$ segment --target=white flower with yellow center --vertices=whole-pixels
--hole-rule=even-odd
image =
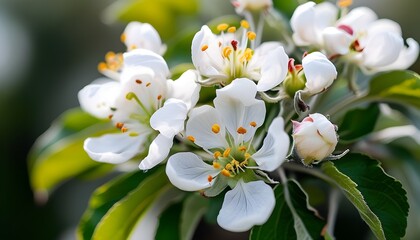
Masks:
[[[222,32],[220,36],[214,35],[208,26],[203,26],[199,32],[194,36],[192,44],[192,61],[197,70],[204,76],[208,78],[200,83],[207,85],[219,84],[223,86],[227,85],[237,78],[248,78],[257,82],[257,90],[261,92],[267,91],[280,84],[284,79],[287,73],[287,69],[288,57],[283,48],[279,43],[269,42],[263,44],[254,50],[252,42],[256,37],[256,33],[246,30],[250,27],[247,21],[241,21],[241,27],[237,32],[235,27],[230,27],[226,24],[220,24],[217,29]]]
[[[162,57],[150,51],[142,49],[137,49],[124,54],[124,68],[121,74],[121,82],[110,91],[103,86],[92,92],[92,88],[82,89],[79,95],[79,99],[91,108],[83,108],[100,116],[111,111],[110,118],[121,133],[108,134],[95,138],[88,138],[84,144],[84,148],[91,158],[97,161],[117,164],[131,159],[145,150],[145,144],[150,139],[155,137],[150,145],[148,156],[140,162],[140,169],[149,169],[158,164],[166,158],[173,143],[174,136],[184,130],[184,123],[188,112],[198,101],[200,87],[196,82],[199,76],[196,72],[191,70],[186,72],[176,81],[166,78],[169,74],[168,66]],[[106,99],[107,95],[114,100],[102,105],[96,105],[99,97]],[[109,106],[108,110],[100,106]]]
[[[340,57],[348,61],[355,63],[367,72],[375,72],[388,70],[405,69],[412,65],[415,61],[419,53],[419,44],[412,38],[407,39],[408,48],[404,46],[400,25],[392,20],[386,19],[378,19],[377,15],[370,9],[366,7],[359,7],[352,10],[347,13],[347,7],[353,2],[349,0],[341,0],[338,5],[342,8],[340,10],[332,4],[327,2],[317,4],[310,2],[300,5],[295,11],[291,19],[291,26],[294,33],[293,37],[297,45],[302,46],[313,46],[323,50],[332,57]]]
[[[289,147],[289,138],[283,127],[283,119],[279,117],[274,119],[270,126],[261,148],[256,151],[253,141],[256,130],[262,125],[265,119],[266,108],[263,101],[255,99],[257,91],[255,83],[248,79],[241,78],[235,80],[229,85],[217,91],[213,107],[207,105],[196,108],[191,111],[186,127],[187,138],[210,154],[208,159],[204,161],[197,155],[191,152],[176,153],[167,160],[166,172],[171,182],[177,187],[186,191],[196,191],[203,190],[203,194],[210,197],[218,195],[228,186],[232,189],[226,193],[223,204],[217,219],[220,226],[231,231],[246,231],[255,225],[262,224],[267,221],[275,205],[275,198],[271,187],[264,182],[269,180],[263,171],[272,171],[279,167],[286,157]]]

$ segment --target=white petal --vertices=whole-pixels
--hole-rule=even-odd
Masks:
[[[321,2],[323,3],[316,4],[314,8],[315,8],[315,20],[316,18],[315,24],[317,31],[321,31],[325,28],[327,27],[334,26],[337,20],[338,12],[338,11],[337,7],[333,4],[329,2]]]
[[[173,138],[168,138],[161,134],[159,134],[152,142],[149,147],[149,151],[147,157],[142,160],[139,165],[139,168],[143,170],[147,170],[152,168],[160,163],[165,160],[165,159],[168,155],[171,148],[173,144]]]
[[[225,138],[225,126],[221,119],[219,113],[213,107],[206,105],[200,107],[192,109],[190,113],[189,119],[186,126],[186,132],[187,136],[191,136],[195,138],[195,144],[204,148],[209,149],[221,147],[227,147],[228,145]],[[212,127],[214,124],[218,124],[220,128],[220,132],[216,133],[212,131]]]
[[[275,206],[275,198],[274,193],[270,186],[269,186],[262,181],[256,181],[245,183],[240,179],[235,187],[235,188],[227,192],[224,199],[222,207],[217,218],[218,224],[224,229],[235,232],[240,232],[247,231],[255,225],[260,225],[266,222],[270,216]]]
[[[216,37],[206,25],[204,25],[199,32],[196,33],[193,39],[191,48],[192,54],[192,61],[197,70],[203,75],[208,77],[217,76],[224,76],[221,72],[223,67],[223,59],[218,44],[219,42]],[[203,51],[201,50],[204,45],[208,46],[207,50]]]
[[[377,69],[378,71],[399,70],[407,69],[409,67],[417,60],[419,53],[419,46],[418,42],[411,38],[410,38],[406,40],[408,45],[408,47],[404,47],[401,51],[397,60],[389,65],[387,65],[383,67]]]
[[[284,161],[288,153],[290,141],[288,136],[284,130],[284,120],[280,117],[276,117],[273,121],[269,127],[267,135],[264,140],[263,145],[256,153],[251,156],[256,161],[258,165],[261,170],[269,171],[273,171],[281,165]]]
[[[377,20],[377,16],[375,12],[373,12],[370,8],[364,7],[359,7],[352,10],[346,15],[340,19],[337,23],[337,26],[341,25],[345,25],[349,26],[354,30],[352,31],[357,32],[365,30],[369,25],[370,24],[376,20]]]
[[[82,109],[92,115],[99,118],[107,118],[112,112],[110,108],[115,106],[115,100],[120,93],[121,87],[119,82],[109,79],[105,78],[101,78],[94,81],[90,84],[81,89],[78,94],[78,98]]]
[[[290,21],[291,27],[294,33],[293,36],[294,40],[296,40],[298,45],[304,46],[316,43],[316,38],[313,37],[316,36],[315,28],[314,23],[315,25],[315,8],[314,10],[315,2],[308,2],[301,5],[296,8],[292,16]]]
[[[314,52],[310,54],[303,58],[302,63],[303,69],[307,82],[305,84],[310,93],[315,94],[320,92],[329,87],[337,76],[337,72],[335,66],[330,62],[326,56],[319,52]]]
[[[167,81],[168,89],[168,98],[174,98],[182,100],[186,104],[188,109],[190,109],[195,106],[199,98],[199,94],[201,87],[197,82],[200,78],[199,74],[193,70],[189,70],[184,73],[175,81],[169,80]]]
[[[123,53],[124,63],[124,68],[135,68],[140,66],[144,67],[148,67],[152,69],[156,74],[160,74],[163,77],[167,77],[171,74],[165,60],[164,61],[163,57],[149,50],[145,49],[136,49],[129,52]]]
[[[335,27],[327,27],[329,28],[325,28],[322,32],[323,41],[323,45],[328,53],[333,55],[336,54],[344,55],[348,53],[351,45],[354,39],[351,35],[344,31]]]
[[[380,32],[393,32],[399,35],[403,35],[402,34],[401,26],[396,22],[389,19],[379,19],[370,24],[367,30],[368,34],[371,35],[375,35],[379,33]]]
[[[206,163],[196,155],[187,151],[182,153],[177,153],[169,158],[166,167],[166,173],[168,177],[172,184],[182,190],[187,191],[196,191],[211,187],[214,181],[209,182],[208,180],[209,176],[215,177],[219,172],[212,166]]]
[[[119,134],[107,134],[100,137],[94,138],[89,138],[85,140],[84,145],[84,149],[93,160],[101,162],[116,164],[124,162],[129,160],[144,150],[143,145],[147,135],[141,135],[134,137],[132,137],[127,134]]]
[[[214,100],[214,104],[229,132],[235,139],[236,143],[243,136],[238,134],[237,130],[241,127],[246,129],[246,133],[244,134],[242,139],[246,141],[250,140],[255,134],[255,130],[263,124],[266,111],[264,101],[255,99],[256,91],[257,91],[255,83],[248,79],[241,78],[235,80],[229,85],[216,91],[216,97]],[[255,127],[250,126],[251,122],[255,122]]]
[[[152,116],[150,120],[150,124],[152,128],[159,131],[163,135],[168,138],[173,138],[175,135],[184,130],[184,126],[187,115],[188,110],[186,104],[182,101],[177,99],[171,98],[166,101],[163,107],[158,109]]]
[[[130,234],[129,239],[135,240],[142,239],[155,239],[156,234],[159,224],[159,217],[161,214],[172,202],[177,201],[184,195],[178,190],[172,187],[168,189],[164,189],[163,191],[145,212],[145,214],[142,214],[133,228],[132,232]]]
[[[323,136],[324,140],[335,145],[336,143],[337,145],[337,137],[334,125],[323,115],[318,113],[308,115],[313,119],[313,122],[320,134]]]
[[[396,61],[403,47],[403,39],[397,34],[393,32],[381,32],[374,36],[370,37],[362,53],[364,58],[364,65],[369,68],[382,67],[390,64]]]
[[[156,53],[156,54],[163,55],[166,49],[166,46],[162,44],[161,38],[156,30],[153,26],[148,23],[144,23],[133,21],[128,24],[125,29],[123,34],[124,34],[125,41],[124,42],[128,50],[131,50],[139,48],[150,50]]]
[[[261,64],[261,78],[258,82],[257,86],[257,90],[261,92],[267,91],[280,84],[285,78],[288,72],[288,63],[289,57],[285,52],[283,47],[278,47],[269,52],[263,60]]]

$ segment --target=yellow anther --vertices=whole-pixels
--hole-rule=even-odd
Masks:
[[[213,155],[215,159],[217,159],[222,155],[220,151],[216,151],[216,153],[215,151]]]
[[[201,47],[201,51],[206,51],[208,49],[208,45],[206,44],[205,44]]]
[[[245,152],[247,148],[246,146],[242,146],[237,149],[240,151]]]
[[[126,39],[126,34],[122,33],[124,34],[121,34],[120,38],[121,42],[125,43]]]
[[[131,50],[133,50],[137,48],[138,47],[134,44],[133,43],[130,47]]]
[[[138,79],[137,79],[134,81],[138,84],[142,84],[142,80]]]
[[[129,135],[131,137],[135,137],[140,135],[136,132],[130,132]]]
[[[162,99],[162,95],[158,95],[157,98],[157,100],[161,100]]]
[[[117,128],[121,129],[124,125],[123,123],[119,122],[117,122],[116,125]]]
[[[230,177],[231,176],[229,171],[225,169],[224,168],[221,172],[221,174],[227,177]]]
[[[256,33],[252,31],[248,31],[250,32],[247,32],[247,36],[249,40],[255,40],[256,36]]]
[[[250,61],[253,55],[253,50],[249,48],[247,48],[244,52],[242,56],[241,55],[241,60],[242,62],[246,61]]]
[[[98,65],[98,71],[103,71],[107,69],[108,68],[106,63],[104,62],[100,62]]]
[[[229,25],[225,23],[221,23],[223,24],[219,24],[217,27],[217,30],[220,31],[225,31],[229,26]]]
[[[110,51],[108,52],[107,52],[105,56],[105,60],[108,62],[113,61],[114,57],[115,59],[116,54],[114,52]]]
[[[248,29],[250,26],[248,22],[249,21],[243,20],[240,22],[241,27],[246,28],[244,29]]]
[[[220,126],[216,123],[217,124],[213,124],[211,129],[213,133],[218,134],[220,131]]]
[[[223,157],[228,157],[230,155],[231,149],[232,148],[226,148],[224,152],[223,153]]]
[[[208,180],[207,178],[208,182],[211,182],[213,179],[214,178],[210,175],[208,175]]]
[[[213,162],[213,166],[215,169],[219,169],[221,167],[220,163],[219,163],[215,161]]]
[[[247,132],[247,130],[245,128],[241,127],[240,126],[237,130],[237,133],[240,134],[246,134]]]
[[[187,139],[192,142],[194,143],[195,142],[195,138],[193,136],[189,135],[188,137],[187,135]]]
[[[236,160],[234,158],[231,162],[232,165],[234,166],[238,166],[239,164],[240,163]]]
[[[257,126],[257,123],[255,121],[251,121],[253,122],[250,122],[250,126],[255,127]]]
[[[232,164],[228,163],[225,165],[225,169],[228,170],[234,169],[233,168]]]
[[[246,161],[251,157],[251,154],[247,153],[244,154],[245,158],[245,162]]]
[[[151,84],[149,81],[146,85],[146,87],[149,87]]]
[[[337,5],[342,8],[345,8],[351,6],[353,2],[352,0],[338,0]]]
[[[108,115],[108,119],[110,119],[110,121],[113,117],[113,114],[109,114],[111,115]]]
[[[121,130],[123,133],[127,132],[129,130],[125,127],[122,127]]]
[[[233,48],[229,46],[227,46],[223,48],[223,55],[225,58],[229,58],[229,57],[231,54],[233,50]]]
[[[236,27],[232,26],[233,27],[229,27],[227,31],[230,33],[235,33],[236,31]]]

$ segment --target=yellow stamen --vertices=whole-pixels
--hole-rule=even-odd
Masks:
[[[224,152],[223,153],[223,157],[228,157],[230,153],[231,149],[232,148],[226,148]]]
[[[246,134],[247,130],[245,128],[241,127],[240,126],[237,130],[237,133],[240,134]]]
[[[149,81],[146,85],[146,87],[149,87],[151,84]]]
[[[243,19],[240,23],[243,28],[248,29],[250,27],[248,21],[244,20]]]
[[[231,176],[229,171],[225,169],[224,168],[221,172],[221,174],[227,177],[230,177]]]
[[[98,71],[103,71],[107,69],[108,68],[106,63],[104,62],[100,62],[98,65]]]
[[[131,137],[135,137],[140,135],[136,132],[130,132],[129,135]]]
[[[125,43],[126,39],[126,34],[124,33],[122,34],[121,34],[120,38],[121,42]]]
[[[217,27],[217,30],[220,31],[225,31],[229,26],[229,25],[225,23],[221,23],[223,24],[219,24]]]
[[[255,121],[251,121],[253,122],[250,122],[250,126],[254,127],[258,126],[257,125]]]
[[[245,152],[247,148],[246,146],[242,146],[237,149],[240,151]]]
[[[121,130],[123,133],[127,132],[129,130],[125,127],[122,127]]]
[[[251,154],[247,153],[244,154],[245,158],[245,162],[246,161],[251,157]]]
[[[130,49],[133,50],[137,48],[137,46],[133,44],[133,45],[130,46]]]
[[[162,95],[158,95],[157,98],[157,100],[161,100],[162,99]]]
[[[116,122],[116,127],[120,129],[122,128],[124,124],[120,122],[118,122],[117,124]]]
[[[215,161],[213,162],[213,166],[215,169],[219,169],[221,167],[220,163],[219,163]]]
[[[232,164],[229,163],[225,165],[225,169],[228,170],[232,170],[233,168]]]
[[[230,33],[235,33],[236,31],[236,27],[232,26],[233,27],[229,27],[227,31]]]
[[[220,126],[216,123],[217,124],[213,124],[211,129],[213,133],[218,134],[220,131]]]
[[[229,57],[233,50],[232,47],[228,46],[227,46],[223,48],[223,55],[225,58],[229,58]]]
[[[108,52],[107,52],[105,56],[105,60],[108,62],[110,62],[115,58],[116,54],[114,52],[110,51]]]
[[[208,49],[208,45],[206,44],[205,44],[201,47],[201,51],[206,51]]]
[[[187,135],[187,139],[192,142],[194,143],[195,142],[195,138],[193,136],[189,135],[188,137]]]
[[[353,2],[352,0],[338,0],[337,5],[342,8],[345,8],[351,6]]]
[[[215,159],[217,159],[222,155],[221,152],[217,151],[216,152],[215,151],[213,155]]]
[[[247,32],[247,36],[249,40],[255,40],[256,36],[256,33],[252,31],[248,31],[250,32]]]
[[[138,79],[134,81],[138,84],[141,84],[142,82],[142,80]]]
[[[243,55],[242,55],[240,60],[243,62],[248,61],[250,61],[253,55],[253,50],[249,48],[248,48],[244,51]]]

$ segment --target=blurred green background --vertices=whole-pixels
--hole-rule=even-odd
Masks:
[[[34,202],[27,175],[27,153],[38,136],[44,132],[55,118],[66,109],[78,106],[77,91],[101,75],[96,71],[98,62],[102,60],[107,50],[124,51],[124,46],[118,39],[125,26],[125,22],[115,21],[112,10],[103,11],[115,1],[104,0],[0,0],[0,131],[1,135],[0,154],[0,239],[74,239],[73,232],[89,198],[89,194],[107,178],[92,182],[72,180],[64,184],[52,194],[48,202],[42,205]],[[420,33],[418,26],[420,19],[418,12],[420,2],[413,0],[377,0],[355,1],[355,5],[365,5],[373,8],[381,18],[390,18],[401,24],[405,38],[412,37],[420,42]],[[198,4],[199,15],[195,17],[180,17],[179,25],[188,23],[189,27],[198,30],[200,25],[211,18],[234,12],[227,0],[218,0],[222,7],[218,9],[213,7],[217,5],[211,0],[201,0]],[[173,28],[161,19],[159,28],[165,29],[162,34],[168,44],[177,32],[177,28]],[[418,60],[412,69],[419,72],[420,65]],[[155,9],[147,13],[154,18],[154,14]]]

